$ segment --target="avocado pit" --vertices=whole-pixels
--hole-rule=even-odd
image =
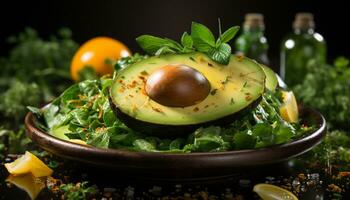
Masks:
[[[205,99],[209,95],[211,87],[209,82],[204,75],[195,69],[190,67],[186,65],[166,65],[153,72],[148,78],[145,86],[145,90],[148,96],[153,100],[162,105],[172,107],[184,107],[191,106],[197,104]]]

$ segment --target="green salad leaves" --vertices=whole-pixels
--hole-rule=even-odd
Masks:
[[[151,55],[158,55],[170,53],[187,53],[195,51],[201,52],[206,54],[214,61],[220,64],[227,65],[231,54],[231,48],[228,42],[235,36],[240,27],[236,26],[230,28],[221,34],[221,26],[219,29],[220,34],[216,41],[212,32],[205,26],[199,23],[192,22],[191,31],[191,36],[186,32],[184,32],[181,38],[181,44],[173,40],[166,38],[161,38],[149,35],[145,35],[139,36],[136,40],[142,49],[146,52]]]
[[[38,117],[38,124],[52,134],[63,139],[80,139],[93,146],[104,148],[126,149],[136,151],[161,152],[201,152],[224,151],[238,149],[242,149],[259,148],[287,142],[308,132],[314,129],[311,127],[306,127],[299,124],[292,124],[285,121],[280,117],[278,111],[281,101],[279,92],[268,92],[263,96],[260,104],[255,108],[250,110],[245,113],[243,118],[232,122],[230,126],[226,127],[212,126],[200,128],[192,133],[188,133],[188,137],[178,138],[160,138],[144,135],[129,128],[119,120],[114,114],[110,106],[108,99],[108,89],[112,82],[111,78],[105,77],[98,80],[87,80],[74,85],[69,88],[59,97],[48,106],[42,109],[30,108]]]

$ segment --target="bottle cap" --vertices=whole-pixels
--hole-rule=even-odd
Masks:
[[[293,28],[296,29],[305,29],[314,28],[315,26],[314,17],[312,13],[298,13],[295,15],[295,19],[293,23]]]
[[[265,27],[264,20],[264,16],[262,14],[258,13],[249,13],[245,15],[245,20],[243,24],[244,28],[255,29],[255,28],[259,28],[264,29]]]

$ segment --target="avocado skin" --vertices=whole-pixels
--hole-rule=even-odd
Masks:
[[[236,120],[246,115],[249,111],[257,106],[260,102],[262,98],[260,97],[246,107],[240,111],[224,117],[203,123],[196,124],[190,125],[165,125],[152,123],[138,120],[122,112],[118,107],[113,101],[110,94],[109,96],[109,102],[111,107],[113,111],[120,121],[121,121],[130,128],[134,130],[147,135],[154,136],[161,138],[174,138],[188,135],[194,131],[198,128],[203,127],[207,127],[212,125],[223,126],[227,126]]]

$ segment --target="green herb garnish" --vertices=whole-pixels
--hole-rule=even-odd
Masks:
[[[63,198],[69,200],[80,200],[87,199],[92,195],[96,194],[98,192],[98,188],[95,186],[88,186],[88,182],[84,182],[75,184],[71,183],[67,184],[62,184],[60,187],[60,191],[64,192],[63,193]]]
[[[171,53],[188,53],[196,51],[204,53],[214,61],[220,64],[227,65],[229,61],[231,53],[231,48],[229,44],[227,44],[236,34],[240,27],[235,26],[228,29],[228,30],[221,34],[221,29],[219,37],[215,40],[213,33],[205,26],[199,23],[192,22],[191,31],[191,36],[186,32],[182,35],[181,40],[181,44],[173,40],[166,38],[162,38],[149,35],[145,35],[139,36],[136,40],[141,47],[150,55],[159,55]]]

